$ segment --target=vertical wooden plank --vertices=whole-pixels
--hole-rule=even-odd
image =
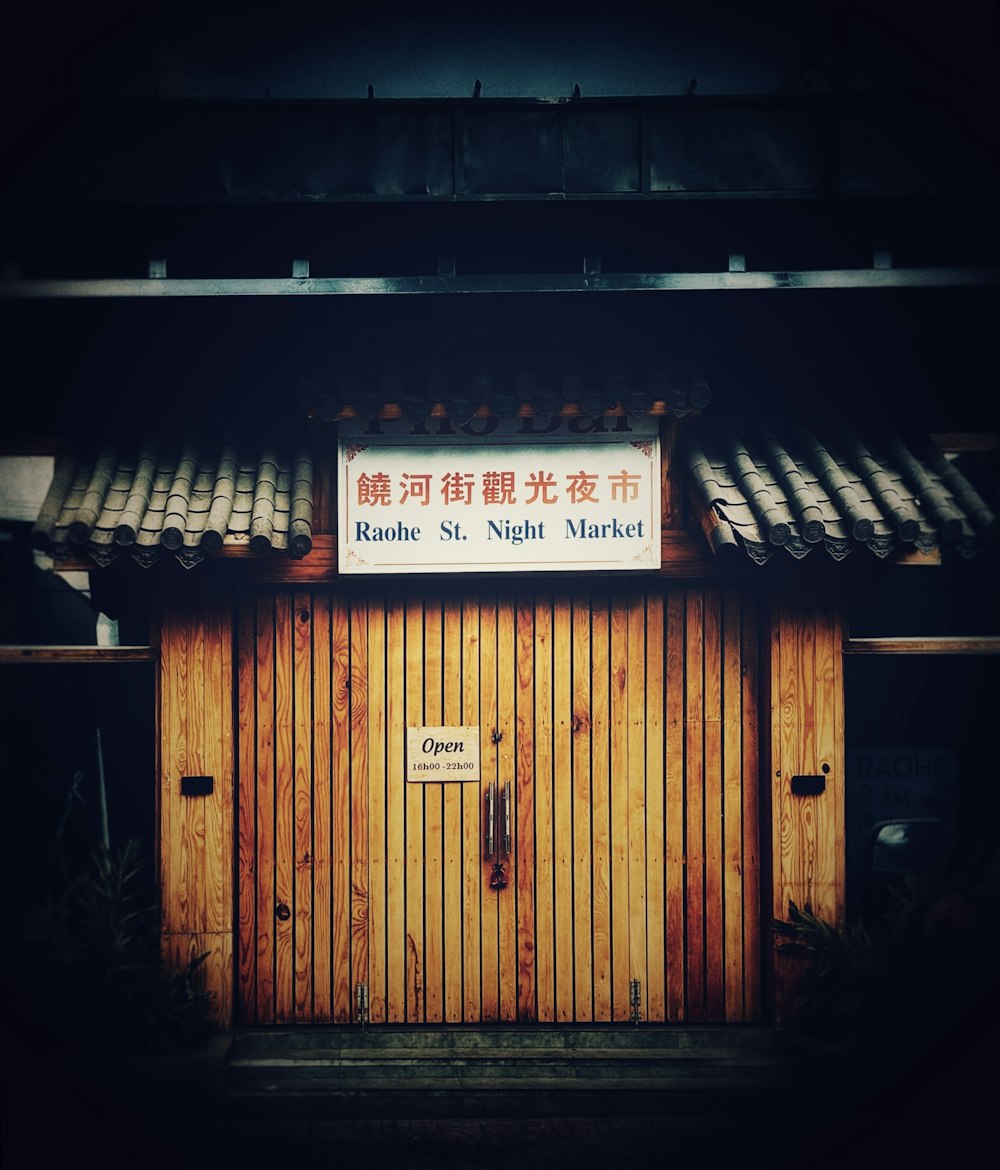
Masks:
[[[843,663],[842,649],[844,632],[838,611],[828,587],[814,595],[816,606],[816,639],[815,774],[826,774],[828,781],[825,793],[815,797],[816,865],[811,875],[814,912],[830,921],[843,922],[845,911],[845,821],[844,748]]]
[[[520,782],[518,770],[521,749],[517,737],[517,690],[519,674],[516,665],[517,650],[516,613],[512,600],[505,596],[498,599],[496,621],[496,704],[499,741],[496,748],[498,783],[500,788],[509,781],[514,806],[511,825],[512,839],[511,853],[505,862],[510,885],[507,890],[488,894],[495,899],[498,930],[499,1008],[501,1021],[512,1021],[518,1019],[518,985],[519,971],[517,877],[522,865],[520,834]],[[529,874],[532,860],[530,837],[527,844],[527,863]],[[530,792],[525,802],[530,810]]]
[[[535,818],[534,801],[535,769],[534,646],[534,607],[530,600],[519,599],[516,606],[516,767],[517,771],[515,793],[517,835],[516,856],[517,973],[517,1018],[524,1021],[537,1020],[535,896]]]
[[[703,596],[701,589],[687,589],[685,601],[685,748],[686,871],[687,973],[687,1018],[695,1023],[705,1020],[705,922],[704,901],[705,879],[704,820],[704,639]]]
[[[775,839],[779,849],[781,882],[776,884],[780,899],[776,907],[776,916],[787,919],[790,900],[803,905],[803,895],[813,905],[808,874],[815,863],[815,828],[813,798],[792,798],[790,777],[797,772],[812,774],[815,757],[815,616],[796,600],[789,603],[784,597],[781,602],[779,640],[781,659],[778,680],[781,716],[781,774],[780,797],[776,802],[778,821]]]
[[[723,886],[722,765],[722,668],[720,592],[717,588],[704,590],[703,617],[704,720],[704,785],[705,865],[704,873],[706,1018],[716,1022],[725,1019]]]
[[[369,896],[368,753],[369,610],[367,601],[355,599],[352,604],[350,631],[350,753],[351,759],[350,802],[351,896],[351,989],[369,981],[368,956]]]
[[[201,575],[173,585],[159,632],[161,659],[157,690],[158,768],[162,775],[158,803],[162,904],[161,927],[163,954],[169,968],[176,965],[178,953],[187,945],[199,945],[208,955],[199,980],[213,997],[209,1015],[221,1027],[232,1027],[234,901],[233,896],[234,791],[235,783],[233,681],[234,672],[231,598],[227,589]],[[181,777],[194,774],[217,777],[212,794],[194,801],[181,794]],[[253,712],[244,708],[244,746],[253,734]],[[251,952],[243,957],[245,987]],[[251,893],[254,853],[249,854]],[[245,900],[239,909],[245,918],[249,909]],[[244,838],[252,823],[243,822]],[[249,776],[252,809],[252,770]]]
[[[204,611],[206,626],[206,698],[204,732],[205,773],[225,780],[217,784],[210,797],[200,802],[204,805],[206,896],[206,929],[211,934],[231,934],[233,909],[233,835],[234,787],[230,779],[234,774],[232,593],[229,589],[216,586],[206,592]],[[231,955],[231,939],[228,948]]]
[[[425,954],[424,973],[426,1021],[439,1022],[443,1021],[444,966],[443,858],[444,854],[443,827],[443,784],[423,784],[424,808],[425,872]],[[442,667],[442,614],[441,599],[436,595],[426,598],[424,619],[425,723],[430,726],[442,726]]]
[[[610,792],[611,888],[612,1011],[614,1020],[629,1019],[629,988],[630,966],[629,943],[629,780],[628,729],[629,716],[627,686],[628,674],[628,616],[626,603],[619,592],[611,601],[610,640]]]
[[[842,774],[843,705],[841,652],[842,632],[840,615],[828,581],[813,580],[807,597],[784,589],[775,597],[772,629],[771,728],[772,814],[772,891],[774,916],[786,920],[791,900],[834,922],[843,921],[844,905],[842,841],[843,821],[843,786],[832,782],[824,793],[814,796],[792,796],[791,781],[793,774]],[[786,1023],[801,967],[791,954],[775,955],[775,1015],[778,1023]]]
[[[553,719],[552,598],[547,593],[536,597],[534,613],[534,783],[535,917],[535,991],[537,1020],[547,1022],[555,1019],[555,1009],[553,827]]]
[[[256,675],[257,841],[257,1022],[265,1024],[275,1020],[275,863],[275,789],[274,696],[275,692],[274,625],[274,597],[263,593],[256,601]]]
[[[499,929],[501,900],[489,885],[490,860],[485,856],[485,805],[489,783],[499,783],[500,775],[499,762],[501,750],[506,740],[506,753],[512,753],[513,653],[509,651],[510,671],[503,691],[511,698],[507,708],[501,715],[498,698],[498,607],[496,595],[483,593],[480,602],[480,629],[479,714],[481,729],[481,754],[483,773],[478,799],[480,827],[476,855],[479,867],[481,931],[481,954],[482,1020],[487,1021],[516,1018],[516,979],[509,979],[515,989],[509,995],[508,1014],[501,1016],[500,999]],[[512,944],[506,971],[515,971],[515,950]],[[507,623],[509,642],[513,637],[513,623],[511,615]],[[513,771],[506,772],[506,778],[513,781]],[[511,899],[505,897],[504,901],[510,910]],[[494,743],[493,732],[501,738]]]
[[[647,594],[646,608],[645,741],[646,775],[646,823],[645,827],[647,912],[646,1018],[651,1022],[663,1022],[666,1017],[664,842],[664,726],[665,704],[664,677],[664,604],[662,591],[653,587]]]
[[[350,735],[350,613],[346,601],[339,595],[333,599],[331,607],[332,662],[332,734],[334,755],[332,797],[333,918],[332,922],[333,1002],[335,1023],[350,1023],[353,1015],[353,990],[351,984],[350,934],[351,930],[350,777],[351,746]]]
[[[200,838],[204,827],[198,823],[198,811],[190,808],[192,802],[183,800],[180,793],[180,777],[186,774],[204,774],[198,732],[199,711],[194,704],[204,702],[201,674],[201,644],[197,607],[187,603],[175,603],[161,630],[161,755],[162,783],[160,810],[162,839],[160,855],[163,896],[162,933],[204,931],[204,903],[198,873],[203,848]]]
[[[461,1022],[463,1015],[463,933],[462,910],[464,838],[462,824],[462,807],[464,783],[443,784],[443,938],[444,980],[443,1018],[449,1022]],[[463,677],[465,666],[462,651],[462,612],[460,603],[450,595],[444,603],[443,618],[443,726],[459,726],[463,724]]]
[[[163,619],[160,634],[160,790],[159,794],[160,838],[159,864],[162,893],[161,912],[161,930],[164,936],[181,930],[183,926],[183,903],[187,896],[175,843],[181,828],[179,818],[179,776],[183,774],[180,737],[182,730],[180,704],[183,698],[183,675],[179,675],[178,665],[183,662],[183,628],[180,621],[181,615],[175,607],[167,611]]]
[[[479,1022],[483,1017],[483,955],[487,925],[482,913],[482,837],[481,814],[483,806],[482,783],[485,783],[488,760],[495,755],[490,735],[494,725],[492,716],[484,723],[480,707],[480,663],[481,659],[480,606],[477,597],[466,597],[460,612],[461,630],[462,680],[460,699],[463,725],[480,727],[481,784],[462,783],[459,806],[462,844],[461,895],[461,940],[463,959],[462,986],[463,993],[461,1018],[468,1023]],[[495,921],[492,932],[495,946]]]
[[[685,601],[683,589],[675,588],[668,592],[666,604],[666,629],[665,698],[666,712],[665,845],[666,979],[667,1019],[673,1023],[686,1019],[686,892],[685,825],[685,710],[684,706],[685,676]]]
[[[368,972],[370,1021],[374,1024],[386,1023],[387,1018],[386,987],[387,973],[386,812],[386,668],[385,605],[382,596],[372,596],[368,602],[368,709],[367,728],[368,750],[368,872],[369,890],[367,924],[368,928]]]
[[[406,866],[405,817],[406,793],[404,753],[406,720],[405,703],[404,611],[398,597],[387,603],[386,628],[386,673],[387,679],[386,710],[386,756],[387,766],[386,815],[386,871],[387,1022],[397,1023],[405,1020],[407,995]]]
[[[723,828],[724,832],[723,899],[725,922],[725,1020],[734,1022],[744,1020],[744,944],[743,839],[742,728],[743,722],[741,605],[739,593],[733,589],[725,589],[722,600],[723,694]]]
[[[312,738],[314,887],[313,900],[314,1010],[316,1022],[329,1022],[334,1018],[333,981],[332,820],[333,753],[332,746],[332,658],[330,596],[324,593],[313,596],[312,636],[313,640],[313,720]]]
[[[627,725],[627,807],[629,979],[640,981],[642,1019],[648,1019],[647,931],[646,846],[646,702],[647,692],[645,595],[637,591],[630,591],[626,597],[627,649],[626,685]]]
[[[572,721],[573,716],[571,610],[569,596],[559,595],[553,598],[552,650],[553,670],[553,823],[555,990],[555,1018],[562,1023],[574,1020],[573,846]]]
[[[610,698],[611,692],[610,603],[606,591],[595,592],[592,601],[592,703],[591,774],[593,865],[592,871],[593,917],[594,1020],[608,1023],[612,1018],[612,946],[611,865]]]
[[[238,800],[239,808],[238,831],[238,963],[239,1009],[237,1023],[252,1024],[257,1022],[256,982],[257,950],[257,780],[255,606],[253,596],[245,595],[239,599],[238,620]]]
[[[748,1022],[760,1021],[762,1012],[761,939],[760,929],[761,903],[760,869],[761,839],[759,788],[768,781],[760,755],[759,730],[760,709],[759,629],[759,607],[756,597],[748,593],[743,596],[741,633],[742,739],[743,861],[743,904],[744,1019]]]
[[[313,1018],[313,882],[314,847],[312,828],[312,733],[313,721],[312,698],[313,661],[312,650],[312,607],[310,593],[298,591],[293,594],[293,720],[294,912],[295,916],[293,1014],[297,1021],[311,1022]]]
[[[574,1020],[586,1023],[594,1018],[592,906],[591,771],[591,652],[590,635],[591,613],[589,598],[585,595],[575,594],[572,608],[572,697],[572,780],[573,926]]]
[[[424,784],[407,783],[405,804],[406,862],[406,1022],[423,1022],[425,1018],[424,975],[425,946],[424,937]],[[406,600],[405,632],[406,726],[424,726],[424,615],[421,600],[411,597]]]
[[[283,911],[275,918],[275,1018],[278,1023],[291,1022],[294,1018],[294,966],[296,922],[294,911],[294,818],[295,814],[292,727],[293,710],[292,610],[291,595],[283,592],[275,595],[275,640],[274,644],[275,674],[274,704],[275,784],[275,905],[285,907],[292,913],[286,918]]]

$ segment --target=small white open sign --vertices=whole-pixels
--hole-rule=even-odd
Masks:
[[[407,782],[480,781],[480,727],[407,727]]]

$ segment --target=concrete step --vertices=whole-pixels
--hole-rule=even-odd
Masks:
[[[286,1115],[290,1109],[302,1118],[570,1116],[652,1116],[666,1112],[740,1115],[763,1108],[788,1109],[790,1102],[808,1099],[791,1063],[777,1051],[766,1029],[590,1028],[391,1028],[253,1030],[236,1034],[226,1068],[226,1095],[232,1106],[250,1116]]]
[[[324,1052],[358,1050],[368,1053],[377,1048],[473,1050],[484,1049],[611,1050],[622,1049],[659,1051],[721,1049],[745,1052],[773,1052],[776,1046],[772,1029],[751,1025],[680,1027],[672,1025],[611,1025],[552,1025],[496,1025],[474,1026],[394,1025],[249,1028],[238,1030],[233,1039],[233,1053],[301,1052],[316,1049]]]

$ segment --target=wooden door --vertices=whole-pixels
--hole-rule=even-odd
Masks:
[[[376,585],[364,592],[292,591],[244,597],[239,614],[239,999],[243,1023],[356,1021],[355,987],[367,984],[370,1022],[623,1021],[630,1017],[629,984],[639,980],[643,1020],[753,1020],[760,1002],[757,783],[757,628],[754,598],[730,590],[637,588],[379,592]],[[404,754],[407,726],[479,726],[483,772],[478,783],[406,784]],[[508,886],[494,891],[484,847],[486,787],[510,781],[514,796]]]

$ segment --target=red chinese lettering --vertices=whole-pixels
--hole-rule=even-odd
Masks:
[[[441,487],[442,496],[446,504],[456,503],[471,505],[474,476],[470,473],[450,472],[442,476]]]
[[[402,473],[401,480],[402,495],[399,503],[404,504],[411,499],[426,507],[430,504],[431,474],[416,474]]]
[[[629,473],[624,469],[619,473],[607,476],[612,486],[612,501],[619,500],[627,502],[638,498],[638,488],[642,477],[635,473]]]
[[[484,504],[516,504],[516,497],[514,493],[515,483],[514,473],[510,471],[499,472],[493,471],[486,471],[483,476],[483,486],[482,491]]]
[[[531,490],[531,494],[525,502],[529,504],[539,501],[543,504],[551,504],[557,502],[558,496],[553,494],[555,479],[554,473],[541,471],[531,474],[525,486]]]
[[[591,473],[586,473],[582,471],[567,476],[567,490],[573,505],[583,502],[600,502],[595,494],[598,478],[597,474]]]
[[[391,504],[391,482],[389,476],[384,473],[376,473],[370,477],[367,473],[362,472],[357,479],[358,505],[387,506]]]

